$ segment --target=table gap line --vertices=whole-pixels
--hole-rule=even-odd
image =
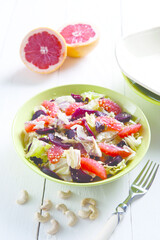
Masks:
[[[41,201],[41,205],[43,205],[45,192],[46,184],[46,179],[44,179],[43,188]],[[40,226],[40,224],[42,223],[39,222],[37,227],[36,240],[40,239],[39,238]],[[42,209],[40,209],[40,215],[42,213]]]

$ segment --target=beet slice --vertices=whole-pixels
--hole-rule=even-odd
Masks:
[[[35,131],[36,133],[41,135],[49,133],[54,133],[55,132],[55,128],[44,128],[42,129],[38,129]]]
[[[54,178],[61,180],[64,180],[58,176],[60,175],[58,175],[54,172],[52,171],[48,168],[43,166],[41,169],[42,172]]]
[[[56,137],[51,133],[48,134],[48,135],[50,142],[56,145],[57,146],[59,146],[63,148],[64,149],[69,149],[72,145],[73,144],[67,143],[63,143],[62,141],[64,140],[60,139],[62,138]]]
[[[41,115],[45,115],[46,117],[47,113],[42,110],[37,110],[39,111],[36,111],[33,115],[31,120],[35,120],[37,118]]]
[[[74,98],[76,102],[83,102],[83,97],[81,95],[71,94],[72,98]]]
[[[70,167],[71,177],[73,181],[74,182],[85,183],[93,181],[93,179],[90,175],[86,174],[83,170],[79,169],[75,169]]]
[[[119,121],[124,123],[129,121],[131,119],[132,115],[128,113],[124,112],[120,113],[115,116],[115,119]]]

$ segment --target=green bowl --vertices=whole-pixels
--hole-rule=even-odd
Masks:
[[[149,124],[144,114],[141,109],[124,96],[116,92],[109,89],[98,86],[92,85],[86,85],[76,84],[74,85],[68,85],[52,88],[38,94],[26,102],[19,110],[15,117],[12,128],[12,135],[15,148],[17,152],[20,157],[32,170],[40,175],[45,178],[55,182],[60,183],[66,184],[74,186],[95,186],[100,185],[111,182],[118,179],[126,174],[136,167],[145,155],[149,147],[150,141],[150,136],[151,136]],[[41,104],[42,100],[49,100],[53,98],[65,95],[69,95],[72,93],[76,94],[80,94],[86,91],[93,91],[104,94],[119,104],[123,107],[123,111],[125,111],[131,114],[136,118],[140,118],[140,123],[142,124],[141,133],[140,133],[143,137],[142,142],[137,151],[136,155],[133,160],[128,163],[126,168],[122,170],[115,175],[105,180],[95,182],[87,183],[79,183],[62,181],[51,177],[45,174],[37,167],[26,159],[24,149],[23,138],[22,133],[24,129],[24,123],[31,119],[34,107]]]

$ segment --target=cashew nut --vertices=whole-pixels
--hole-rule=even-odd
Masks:
[[[50,214],[48,212],[44,213],[44,216],[41,215],[41,213],[37,212],[35,213],[35,217],[38,221],[39,222],[44,223],[48,221],[49,221],[50,217]]]
[[[88,210],[79,210],[78,214],[81,218],[85,218],[84,219],[89,217],[92,212],[90,209]]]
[[[68,225],[70,226],[74,226],[75,225],[77,221],[77,217],[74,212],[73,212],[69,210],[65,212],[66,217],[67,215],[68,221]]]
[[[26,190],[22,190],[21,193],[20,198],[19,196],[19,200],[18,198],[16,202],[18,202],[16,203],[21,205],[24,204],[28,201],[29,197],[29,195],[27,191]]]
[[[68,199],[71,195],[72,193],[69,189],[67,192],[61,191],[58,192],[59,197],[63,199]]]
[[[56,209],[62,211],[63,214],[65,214],[65,213],[68,209],[65,204],[58,204],[57,206],[56,204]]]
[[[96,201],[94,199],[90,198],[86,198],[81,201],[81,205],[84,206],[88,204],[95,206],[96,206]]]
[[[90,205],[89,208],[91,210],[91,214],[89,216],[90,221],[91,220],[95,220],[98,216],[98,210],[94,205]]]
[[[60,227],[58,222],[54,219],[53,219],[49,222],[51,222],[52,226],[47,232],[48,234],[53,235],[57,233],[59,229],[59,227]]]
[[[47,211],[51,209],[53,205],[51,201],[49,200],[45,200],[43,205],[41,205],[40,209],[43,210]]]

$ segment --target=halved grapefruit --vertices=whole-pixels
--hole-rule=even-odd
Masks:
[[[67,55],[71,57],[82,57],[89,53],[97,44],[99,37],[99,36],[95,27],[91,26],[90,24],[78,23],[76,24],[71,24],[64,27],[59,31],[60,33],[64,38],[66,42],[67,46]]]
[[[32,70],[36,72],[44,74],[52,72],[56,70],[61,66],[65,59],[67,55],[67,47],[64,38],[57,32],[51,29],[47,28],[39,28],[33,30],[26,35],[21,44],[20,53],[22,60],[27,67]]]

